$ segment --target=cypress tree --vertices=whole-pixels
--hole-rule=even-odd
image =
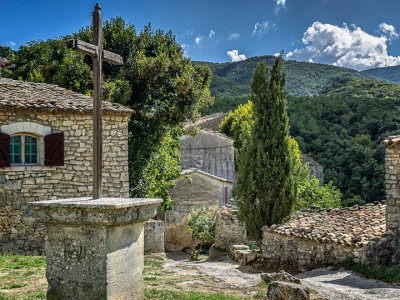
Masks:
[[[296,197],[296,181],[294,173],[295,160],[290,147],[289,127],[288,123],[286,93],[284,89],[286,75],[281,73],[281,65],[283,60],[280,55],[275,61],[273,65],[270,78],[268,78],[268,69],[264,63],[258,63],[253,75],[251,86],[251,100],[253,104],[253,112],[254,124],[250,133],[244,140],[243,147],[239,159],[239,164],[236,194],[239,209],[238,216],[239,220],[245,224],[248,236],[260,242],[261,238],[261,228],[266,225],[270,225],[282,222],[290,213]]]

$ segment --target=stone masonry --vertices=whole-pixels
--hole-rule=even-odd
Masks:
[[[167,250],[181,250],[186,247],[190,247],[193,243],[187,223],[187,218],[191,208],[198,209],[203,205],[208,209],[213,210],[223,206],[226,200],[230,199],[233,186],[233,181],[215,176],[199,170],[191,169],[182,171],[182,175],[191,175],[191,183],[186,177],[175,181],[177,187],[170,189],[171,197],[176,203],[172,210],[166,213],[166,246]]]
[[[64,132],[64,166],[43,166],[44,153],[43,136],[37,135],[39,143],[39,164],[32,166],[22,166],[0,167],[0,253],[13,253],[33,255],[43,254],[44,239],[43,226],[35,220],[32,210],[26,206],[28,202],[44,200],[72,198],[92,195],[92,131],[91,98],[51,85],[20,82],[2,79],[0,83],[0,131],[12,124],[19,124],[25,128],[31,128],[39,126],[50,128],[51,133]],[[104,141],[103,148],[104,153],[103,184],[104,197],[129,197],[128,160],[128,122],[132,110],[109,104],[105,104],[103,122]]]
[[[194,168],[211,174],[223,178],[231,180],[235,180],[234,146],[234,140],[222,134],[210,131],[200,130],[196,136],[185,135],[180,138],[181,148],[181,166],[182,170]]]

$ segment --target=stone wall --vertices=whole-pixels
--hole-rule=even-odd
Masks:
[[[165,229],[164,222],[160,220],[158,220],[150,219],[150,220],[144,223],[144,251],[159,252],[164,252],[165,250],[165,238],[164,240],[165,233]]]
[[[218,208],[225,204],[225,187],[228,192],[227,198],[231,197],[231,193],[233,186],[233,182],[229,180],[224,179],[196,170],[191,170],[183,174],[190,175],[192,183],[185,178],[176,181],[176,187],[170,190],[171,197],[176,203],[173,209],[166,213],[166,250],[181,250],[186,247],[190,247],[193,243],[187,223],[187,218],[191,208],[195,209],[199,208],[203,205],[210,210]]]
[[[235,173],[234,150],[233,140],[221,134],[203,130],[202,130],[195,136],[184,135],[180,138],[181,148],[181,168],[186,169],[195,168],[219,177],[228,179],[235,180]]]
[[[8,111],[0,110],[0,126],[18,122],[31,122],[50,127],[52,133],[59,132],[64,132],[64,166],[53,167],[41,165],[37,166],[16,166],[0,168],[0,253],[7,253],[7,252],[32,255],[43,254],[44,239],[43,226],[36,221],[32,211],[27,207],[27,202],[42,200],[71,198],[91,195],[92,189],[92,117],[88,114],[35,111]],[[103,158],[103,193],[105,197],[129,197],[128,161],[128,115],[110,114],[105,114],[103,118]],[[42,143],[40,147],[40,162],[43,162],[44,147]],[[43,142],[43,137],[38,136],[39,141]]]
[[[338,244],[331,242],[323,242],[310,240],[295,236],[289,236],[273,233],[263,230],[262,245],[262,252],[267,269],[276,270],[283,268],[290,271],[303,271],[334,264],[340,263],[349,258],[357,262],[365,262],[362,258],[363,253],[360,248]]]
[[[235,243],[247,243],[247,238],[246,231],[243,225],[240,224],[237,218],[237,210],[232,208],[222,207],[218,213],[216,221],[216,229],[215,244],[218,249],[225,250],[229,249],[230,244]]]
[[[392,139],[388,138],[390,139],[382,143],[386,146],[385,163],[385,177],[386,191],[387,217],[386,215],[387,223],[387,229],[396,233],[400,233],[400,196],[399,192],[400,188],[400,143],[395,140],[392,144]]]
[[[308,163],[310,176],[314,175],[316,178],[317,179],[318,179],[321,186],[324,184],[324,168],[318,163],[308,156],[304,154],[301,154],[301,163],[304,164]]]

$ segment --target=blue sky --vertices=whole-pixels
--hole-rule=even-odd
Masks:
[[[136,26],[137,30],[142,29],[144,25],[150,22],[153,27],[173,31],[179,43],[185,46],[186,55],[194,60],[201,60],[219,62],[235,61],[255,56],[278,53],[283,49],[288,59],[325,63],[354,68],[359,70],[400,64],[400,41],[398,33],[400,29],[400,0],[249,0],[245,1],[231,0],[185,0],[151,0],[104,0],[99,2],[103,9],[103,20],[119,15]],[[15,49],[32,40],[51,38],[78,31],[82,27],[90,24],[92,11],[96,1],[76,0],[63,1],[53,0],[1,0],[2,15],[0,19],[0,45],[9,45]]]

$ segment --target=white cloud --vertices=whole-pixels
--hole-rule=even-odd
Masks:
[[[190,29],[186,30],[182,35],[181,38],[183,38],[187,36],[192,36],[194,34],[194,30],[193,29],[189,30]]]
[[[385,23],[381,23],[379,26],[380,31],[384,34],[388,36],[390,40],[395,39],[399,37],[399,35],[395,29],[396,28],[392,25],[387,24]]]
[[[202,43],[203,37],[204,36],[197,36],[195,39],[195,43],[198,45],[200,45],[201,41]]]
[[[241,60],[246,60],[246,56],[243,54],[239,54],[239,51],[237,50],[230,50],[232,51],[227,51],[227,55],[230,57],[232,62],[243,61]]]
[[[262,23],[258,22],[254,25],[254,28],[251,35],[254,36],[261,36],[267,33],[269,30],[270,29],[275,27],[275,24],[270,25],[269,21],[263,21]]]
[[[377,67],[394,66],[400,64],[400,57],[388,56],[387,47],[388,38],[384,36],[375,36],[364,32],[361,28],[354,25],[348,27],[345,23],[342,27],[329,24],[323,24],[319,22],[314,22],[303,35],[302,41],[306,46],[301,49],[296,49],[286,55],[286,59],[294,59],[304,61],[311,61],[362,70]]]
[[[228,40],[237,39],[241,38],[240,37],[240,34],[238,33],[232,33],[228,36]]]
[[[13,41],[9,41],[9,43],[11,47],[15,47],[16,45],[17,44]]]
[[[286,8],[286,0],[275,0],[276,4],[276,6],[274,10],[274,13],[277,14],[279,13],[281,8],[287,9]]]
[[[210,38],[214,37],[216,33],[215,32],[212,28],[209,33],[209,38]]]
[[[276,1],[276,5],[279,6],[285,7],[286,3],[286,0],[274,0]]]
[[[183,50],[183,54],[186,58],[188,55],[187,54],[188,48],[189,48],[187,44],[181,44],[181,46]]]

